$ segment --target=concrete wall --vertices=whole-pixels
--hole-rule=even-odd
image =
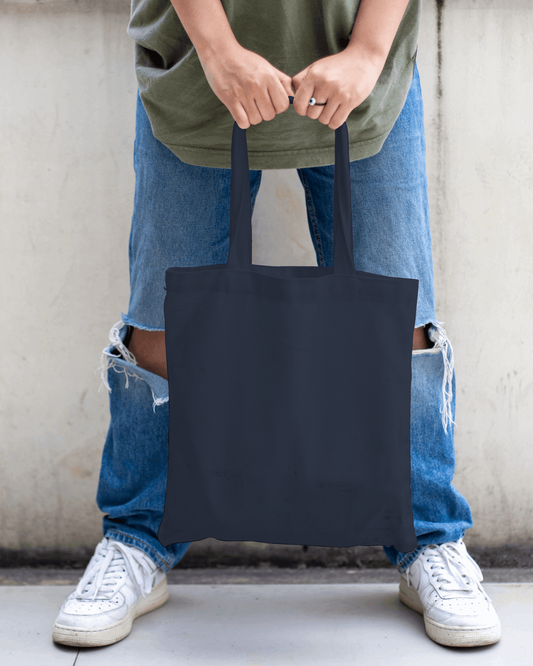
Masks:
[[[101,538],[101,516],[94,502],[101,453],[108,423],[107,393],[98,391],[100,354],[110,327],[128,307],[127,247],[134,181],[132,157],[136,84],[133,69],[133,44],[126,34],[129,1],[20,0],[0,3],[0,60],[3,65],[3,87],[0,108],[0,291],[2,304],[0,407],[0,548],[90,546]],[[495,546],[511,542],[533,544],[533,449],[530,423],[533,404],[533,359],[527,337],[533,326],[533,257],[532,210],[533,6],[529,0],[449,0],[436,2],[425,1],[418,61],[425,99],[429,174],[438,318],[444,321],[455,351],[458,388],[455,484],[471,503],[475,525],[465,536],[470,545]],[[265,171],[254,217],[254,262],[268,264],[316,264],[306,222],[303,193],[295,171]]]

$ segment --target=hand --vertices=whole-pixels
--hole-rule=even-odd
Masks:
[[[313,118],[333,129],[340,127],[346,120],[351,111],[362,103],[371,93],[382,71],[384,62],[378,58],[365,54],[363,50],[348,47],[342,52],[325,57],[311,64],[292,78],[292,83],[296,92],[293,105],[298,115]],[[325,106],[309,106],[309,101],[312,96],[319,102],[328,101]]]
[[[226,106],[239,126],[243,130],[264,120],[272,120],[277,114],[285,111],[289,106],[289,96],[294,95],[291,83],[291,77],[276,68],[260,55],[246,49],[237,43],[228,47],[224,53],[216,53],[210,57],[200,58],[207,80],[214,93]]]

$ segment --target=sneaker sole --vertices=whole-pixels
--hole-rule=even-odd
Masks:
[[[163,606],[169,600],[169,592],[166,578],[156,585],[145,598],[141,598],[123,619],[109,626],[94,630],[83,628],[70,627],[54,623],[52,637],[54,642],[69,646],[82,647],[98,647],[113,644],[127,637],[131,632],[134,620],[138,617]]]
[[[501,637],[501,623],[498,621],[497,625],[468,629],[462,627],[458,627],[443,625],[427,617],[425,613],[417,592],[414,588],[408,587],[402,577],[400,582],[399,591],[399,597],[401,602],[408,607],[423,615],[427,635],[435,642],[445,646],[462,647],[473,647],[487,645],[495,643],[499,641]]]

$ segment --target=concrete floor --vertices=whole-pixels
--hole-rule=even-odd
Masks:
[[[93,664],[111,664],[115,666],[162,666],[169,664],[252,666],[340,666],[358,664],[366,666],[421,664],[462,666],[468,664],[527,666],[532,664],[530,641],[533,616],[533,583],[486,583],[484,587],[493,601],[502,621],[502,640],[497,644],[479,648],[446,648],[431,641],[425,633],[422,616],[399,603],[397,583],[299,583],[252,584],[244,583],[171,585],[170,600],[165,606],[136,620],[131,634],[121,642],[107,647],[81,650],[55,645],[51,639],[51,628],[62,601],[72,589],[72,585],[7,585],[0,587],[0,663],[4,666],[89,666]]]
[[[400,580],[396,568],[391,565],[386,568],[314,567],[299,566],[294,568],[283,568],[271,566],[250,567],[246,566],[224,566],[188,569],[178,565],[167,574],[168,585],[213,584],[307,584],[340,583],[347,584],[370,583],[396,583]],[[83,569],[32,567],[19,567],[15,568],[0,568],[0,586],[11,585],[76,585],[83,573]],[[482,567],[485,583],[533,583],[533,568],[522,568]]]

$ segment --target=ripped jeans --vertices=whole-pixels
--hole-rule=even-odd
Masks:
[[[176,543],[164,548],[156,537],[163,512],[167,477],[168,447],[168,381],[140,367],[124,343],[129,325],[143,330],[164,330],[164,271],[171,266],[193,266],[226,263],[229,246],[229,212],[230,170],[185,164],[153,136],[147,115],[138,96],[134,153],[136,184],[129,249],[131,291],[128,312],[111,328],[110,343],[103,351],[102,378],[109,392],[111,421],[104,447],[96,502],[103,513],[103,535],[142,549],[166,572],[181,560],[190,543]],[[369,158],[351,162],[352,205],[355,267],[363,271],[420,280],[415,328],[426,325],[434,347],[412,352],[411,443],[411,489],[414,524],[419,546],[409,554],[383,545],[386,555],[399,571],[405,571],[425,546],[460,539],[473,523],[469,504],[452,483],[455,469],[454,426],[456,392],[453,350],[446,332],[435,314],[432,251],[428,204],[422,98],[416,66],[407,100],[380,152]],[[332,265],[332,213],[334,165],[297,169],[304,190],[309,228],[319,266]],[[253,208],[261,180],[261,170],[249,171]]]

